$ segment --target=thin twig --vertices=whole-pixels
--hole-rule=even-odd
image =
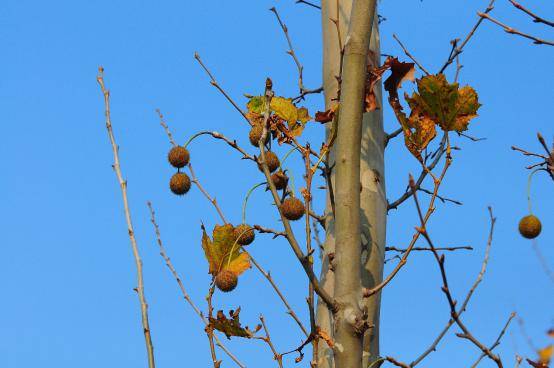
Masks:
[[[552,46],[554,46],[554,41],[551,41],[539,38],[523,32],[516,29],[503,23],[496,19],[485,13],[477,12],[480,17],[485,18],[499,26],[507,33],[516,35],[532,40],[534,44],[542,44]]]
[[[504,327],[495,341],[491,346],[489,349],[492,351],[494,349],[499,345],[501,340],[508,328],[511,322],[515,316],[515,312],[511,313]],[[485,353],[482,353],[476,361],[471,367],[471,368],[475,368],[486,355]]]
[[[262,267],[251,254],[244,248],[246,247],[241,246],[244,252],[246,252],[249,256],[250,260],[258,270],[268,281],[272,287],[287,309],[287,313],[291,316],[302,331],[308,337],[308,332],[302,323],[300,319],[294,311],[281,291],[275,282],[269,271],[265,271]]]
[[[430,74],[425,68],[408,50],[400,40],[395,33],[394,35],[393,33],[393,38],[395,39],[402,49],[406,55],[407,56],[427,75],[431,75]]]
[[[464,313],[471,298],[476,289],[483,279],[488,263],[490,251],[492,243],[496,219],[492,216],[492,212],[488,212],[491,214],[491,222],[489,234],[484,257],[480,271],[474,283],[468,292],[461,307],[457,312],[458,316]],[[454,323],[454,319],[451,318],[446,325],[433,342],[423,353],[410,363],[410,367],[414,367],[417,365],[432,352],[436,350],[436,347]],[[436,251],[439,248],[435,248]]]
[[[277,352],[271,339],[269,331],[266,325],[264,317],[260,314],[260,320],[264,330],[266,337],[262,339],[267,343],[271,350],[274,355],[274,360],[276,360],[280,368],[283,368],[282,357],[282,355]]]
[[[524,12],[533,18],[533,22],[537,23],[541,23],[554,27],[554,22],[545,19],[537,15],[517,2],[513,0],[509,0],[516,8]]]
[[[298,83],[299,91],[302,95],[305,89],[303,83],[303,67],[298,58],[294,50],[288,30],[287,26],[283,22],[280,17],[275,7],[269,9],[274,13],[279,24],[286,38],[288,44],[289,50],[287,50],[287,54],[289,54],[293,59],[298,71]]]
[[[439,247],[435,248],[436,250],[441,251],[446,251],[467,250],[473,250],[473,247],[469,246],[456,246],[452,247]],[[387,251],[393,251],[401,253],[401,254],[407,252],[408,249],[389,246],[384,249]],[[432,249],[427,247],[414,247],[410,250],[413,251],[432,251]]]
[[[160,120],[160,124],[164,129],[172,146],[177,146],[176,142],[175,141],[169,128],[169,127],[165,121],[164,117],[160,110],[161,109],[156,109],[156,111],[158,115]]]
[[[321,6],[315,4],[305,0],[297,0],[296,3],[299,4],[304,4],[317,9],[321,9]]]
[[[104,70],[101,66],[98,70],[97,80],[102,92],[104,98],[106,126],[112,148],[114,161],[113,168],[117,177],[121,190],[127,228],[131,244],[137,272],[137,286],[135,289],[139,297],[143,330],[148,358],[148,364],[149,368],[155,368],[154,350],[151,337],[151,333],[149,325],[148,310],[148,306],[144,291],[144,287],[142,267],[142,262],[139,252],[138,247],[134,233],[127,195],[127,182],[123,177],[121,170],[119,156],[119,147],[116,143],[112,127],[110,112],[110,92],[105,86],[103,74]]]
[[[234,107],[244,118],[250,125],[252,124],[250,120],[246,115],[244,111],[240,108],[230,96],[219,84],[216,80],[212,73],[210,71],[202,61],[199,54],[195,51],[194,57],[205,71],[208,75],[211,78],[210,83],[221,92],[224,96]]]
[[[181,278],[174,267],[166,251],[161,238],[161,234],[155,216],[155,212],[150,201],[148,201],[147,205],[149,209],[151,217],[150,221],[153,225],[155,231],[157,243],[160,250],[160,254],[164,260],[168,268],[172,274],[178,285],[183,297],[192,308],[198,317],[201,319],[206,327],[209,323],[203,314],[190,297],[184,286]],[[217,345],[241,368],[245,368],[245,366],[234,356],[214,333],[214,339]]]
[[[191,164],[190,162],[188,165],[189,170],[191,174],[192,183],[194,183],[199,189],[209,202],[213,205],[224,224],[228,223],[220,207],[219,206],[215,197],[212,198],[207,191],[203,188],[195,174],[195,173]]]
[[[439,73],[443,73],[450,64],[455,60],[458,55],[462,53],[463,49],[475,33],[481,24],[484,18],[479,17],[476,23],[467,35],[463,42],[452,51],[446,61],[439,71]],[[491,0],[488,5],[484,12],[487,14],[493,10],[494,6],[495,0]]]

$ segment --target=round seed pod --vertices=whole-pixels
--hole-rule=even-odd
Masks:
[[[533,239],[537,237],[540,233],[542,229],[542,225],[540,221],[536,216],[532,215],[527,215],[522,218],[519,223],[519,231],[522,236],[528,239]]]
[[[253,228],[247,224],[242,224],[237,226],[234,230],[234,234],[237,239],[237,243],[244,246],[252,243],[255,237],[255,233]]]
[[[229,292],[235,289],[238,283],[238,276],[234,272],[227,270],[223,270],[218,273],[215,279],[215,284],[219,290],[225,292]]]
[[[249,133],[249,140],[251,144],[255,147],[259,147],[259,140],[260,140],[263,133],[263,125],[259,123],[253,125]],[[269,130],[266,134],[265,144],[266,143],[268,143],[270,138],[270,134]]]
[[[270,151],[266,151],[268,152],[265,152],[265,158],[268,168],[270,172],[274,172],[279,167],[280,163],[280,162],[276,154]],[[263,168],[262,164],[258,163],[258,166],[259,170],[263,172]],[[258,159],[259,159],[260,162],[262,160],[261,155]]]
[[[170,188],[173,193],[177,195],[183,195],[187,193],[190,189],[191,185],[191,181],[187,174],[178,172],[171,177],[170,182]]]
[[[177,168],[181,168],[185,166],[189,163],[190,159],[190,155],[188,150],[182,146],[175,146],[169,151],[168,156],[168,160],[173,167]]]
[[[283,171],[279,170],[271,175],[271,179],[277,190],[281,190],[286,188],[288,183],[288,179],[289,179]]]
[[[283,214],[287,219],[292,221],[299,220],[305,214],[305,209],[304,205],[302,201],[295,197],[289,197],[284,200],[281,205],[281,210]]]

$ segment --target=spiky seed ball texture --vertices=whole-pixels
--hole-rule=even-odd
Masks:
[[[259,147],[259,140],[260,140],[263,133],[263,125],[259,123],[253,125],[249,133],[249,140],[251,144],[255,147]],[[266,135],[265,143],[269,143],[270,135],[269,130]]]
[[[302,201],[295,197],[289,197],[284,200],[281,205],[281,210],[283,214],[287,219],[292,221],[299,220],[305,214],[305,209],[304,205]]]
[[[187,174],[178,172],[171,177],[170,182],[170,188],[173,193],[177,195],[183,195],[187,193],[190,189],[191,185],[191,181]]]
[[[182,146],[175,146],[169,151],[168,156],[168,160],[172,166],[177,168],[181,168],[185,166],[189,163],[190,159],[190,155],[188,150]]]
[[[237,226],[234,230],[234,234],[237,240],[237,243],[244,246],[247,245],[251,244],[254,240],[255,236],[255,233],[253,228],[247,224],[242,224]]]
[[[234,272],[227,270],[221,270],[217,275],[215,279],[215,284],[217,288],[224,292],[229,292],[235,289],[238,283],[238,276]]]
[[[270,151],[266,151],[268,152],[265,152],[265,160],[267,164],[268,168],[270,172],[274,172],[279,167],[280,163],[280,162],[276,154]],[[260,163],[258,165],[259,170],[263,172],[263,165]],[[262,159],[260,155],[259,160],[261,162]]]
[[[536,216],[532,215],[527,215],[522,218],[519,223],[519,231],[522,236],[528,239],[533,239],[537,237],[540,233],[542,229],[542,225],[540,221]]]
[[[286,188],[288,183],[288,178],[284,172],[280,170],[271,175],[271,179],[277,190],[281,190]]]

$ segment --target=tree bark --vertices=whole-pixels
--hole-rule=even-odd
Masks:
[[[361,132],[360,160],[359,171],[361,187],[359,211],[359,233],[361,233],[361,269],[360,274],[362,287],[371,287],[382,280],[382,274],[384,254],[387,203],[385,193],[383,153],[384,149],[384,139],[382,109],[364,114]],[[341,39],[340,45],[344,45],[350,22],[353,0],[339,0],[337,10],[337,0],[322,0],[323,66],[323,76],[326,108],[330,107],[336,98],[338,85],[336,78],[339,74],[340,60],[339,33],[336,26],[330,19],[338,19]],[[364,300],[362,308],[367,312],[368,320],[374,327],[365,332],[363,342],[363,368],[379,357],[379,319],[380,293],[371,298]],[[321,273],[321,285],[327,291],[334,294],[335,284],[335,275],[330,266],[329,254],[335,255],[335,223],[329,194],[328,193],[326,208],[326,232]],[[334,334],[335,329],[333,317],[324,303],[318,303],[317,314],[317,324],[324,330]],[[375,65],[380,65],[380,53],[377,17],[373,17],[373,28],[369,50],[369,62]],[[333,351],[322,341],[319,350],[319,367],[324,368],[335,367]],[[380,107],[382,105],[380,83],[375,90]],[[330,151],[329,162],[332,167],[335,161],[335,148]],[[335,170],[331,175],[331,181],[335,189]]]

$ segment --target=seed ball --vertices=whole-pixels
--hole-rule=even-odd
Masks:
[[[522,218],[519,223],[519,231],[522,236],[528,239],[534,239],[541,233],[542,227],[540,220],[536,216],[532,215],[529,215]]]
[[[253,125],[249,133],[249,140],[251,144],[255,147],[259,147],[259,140],[261,139],[263,132],[263,125],[259,123]],[[266,134],[266,135],[265,143],[269,143],[270,135],[269,130]]]
[[[168,160],[173,167],[177,168],[181,168],[185,166],[189,163],[190,159],[190,155],[188,150],[182,146],[175,146],[169,151],[168,156]]]
[[[237,243],[244,246],[244,245],[248,245],[252,243],[255,237],[255,233],[253,228],[247,224],[242,224],[234,228],[234,234],[237,239]]]
[[[238,283],[238,276],[234,272],[227,270],[223,270],[218,273],[215,279],[215,284],[217,288],[224,292],[229,292],[235,289]]]
[[[190,179],[187,174],[178,172],[171,177],[170,182],[170,188],[173,193],[177,195],[183,195],[187,193],[190,189],[191,185],[191,183]]]
[[[278,158],[276,154],[270,151],[266,151],[268,152],[265,152],[265,160],[267,164],[268,168],[270,172],[274,172],[279,167],[280,163]],[[259,162],[258,165],[259,170],[263,172],[263,165]],[[260,162],[262,160],[261,155],[259,158]]]
[[[299,219],[305,214],[305,209],[304,205],[302,201],[295,197],[289,197],[283,201],[281,206],[281,210],[284,216],[289,220],[294,221]]]
[[[289,179],[284,172],[280,170],[276,172],[271,175],[271,179],[277,190],[281,190],[286,188],[288,183],[288,179]]]

